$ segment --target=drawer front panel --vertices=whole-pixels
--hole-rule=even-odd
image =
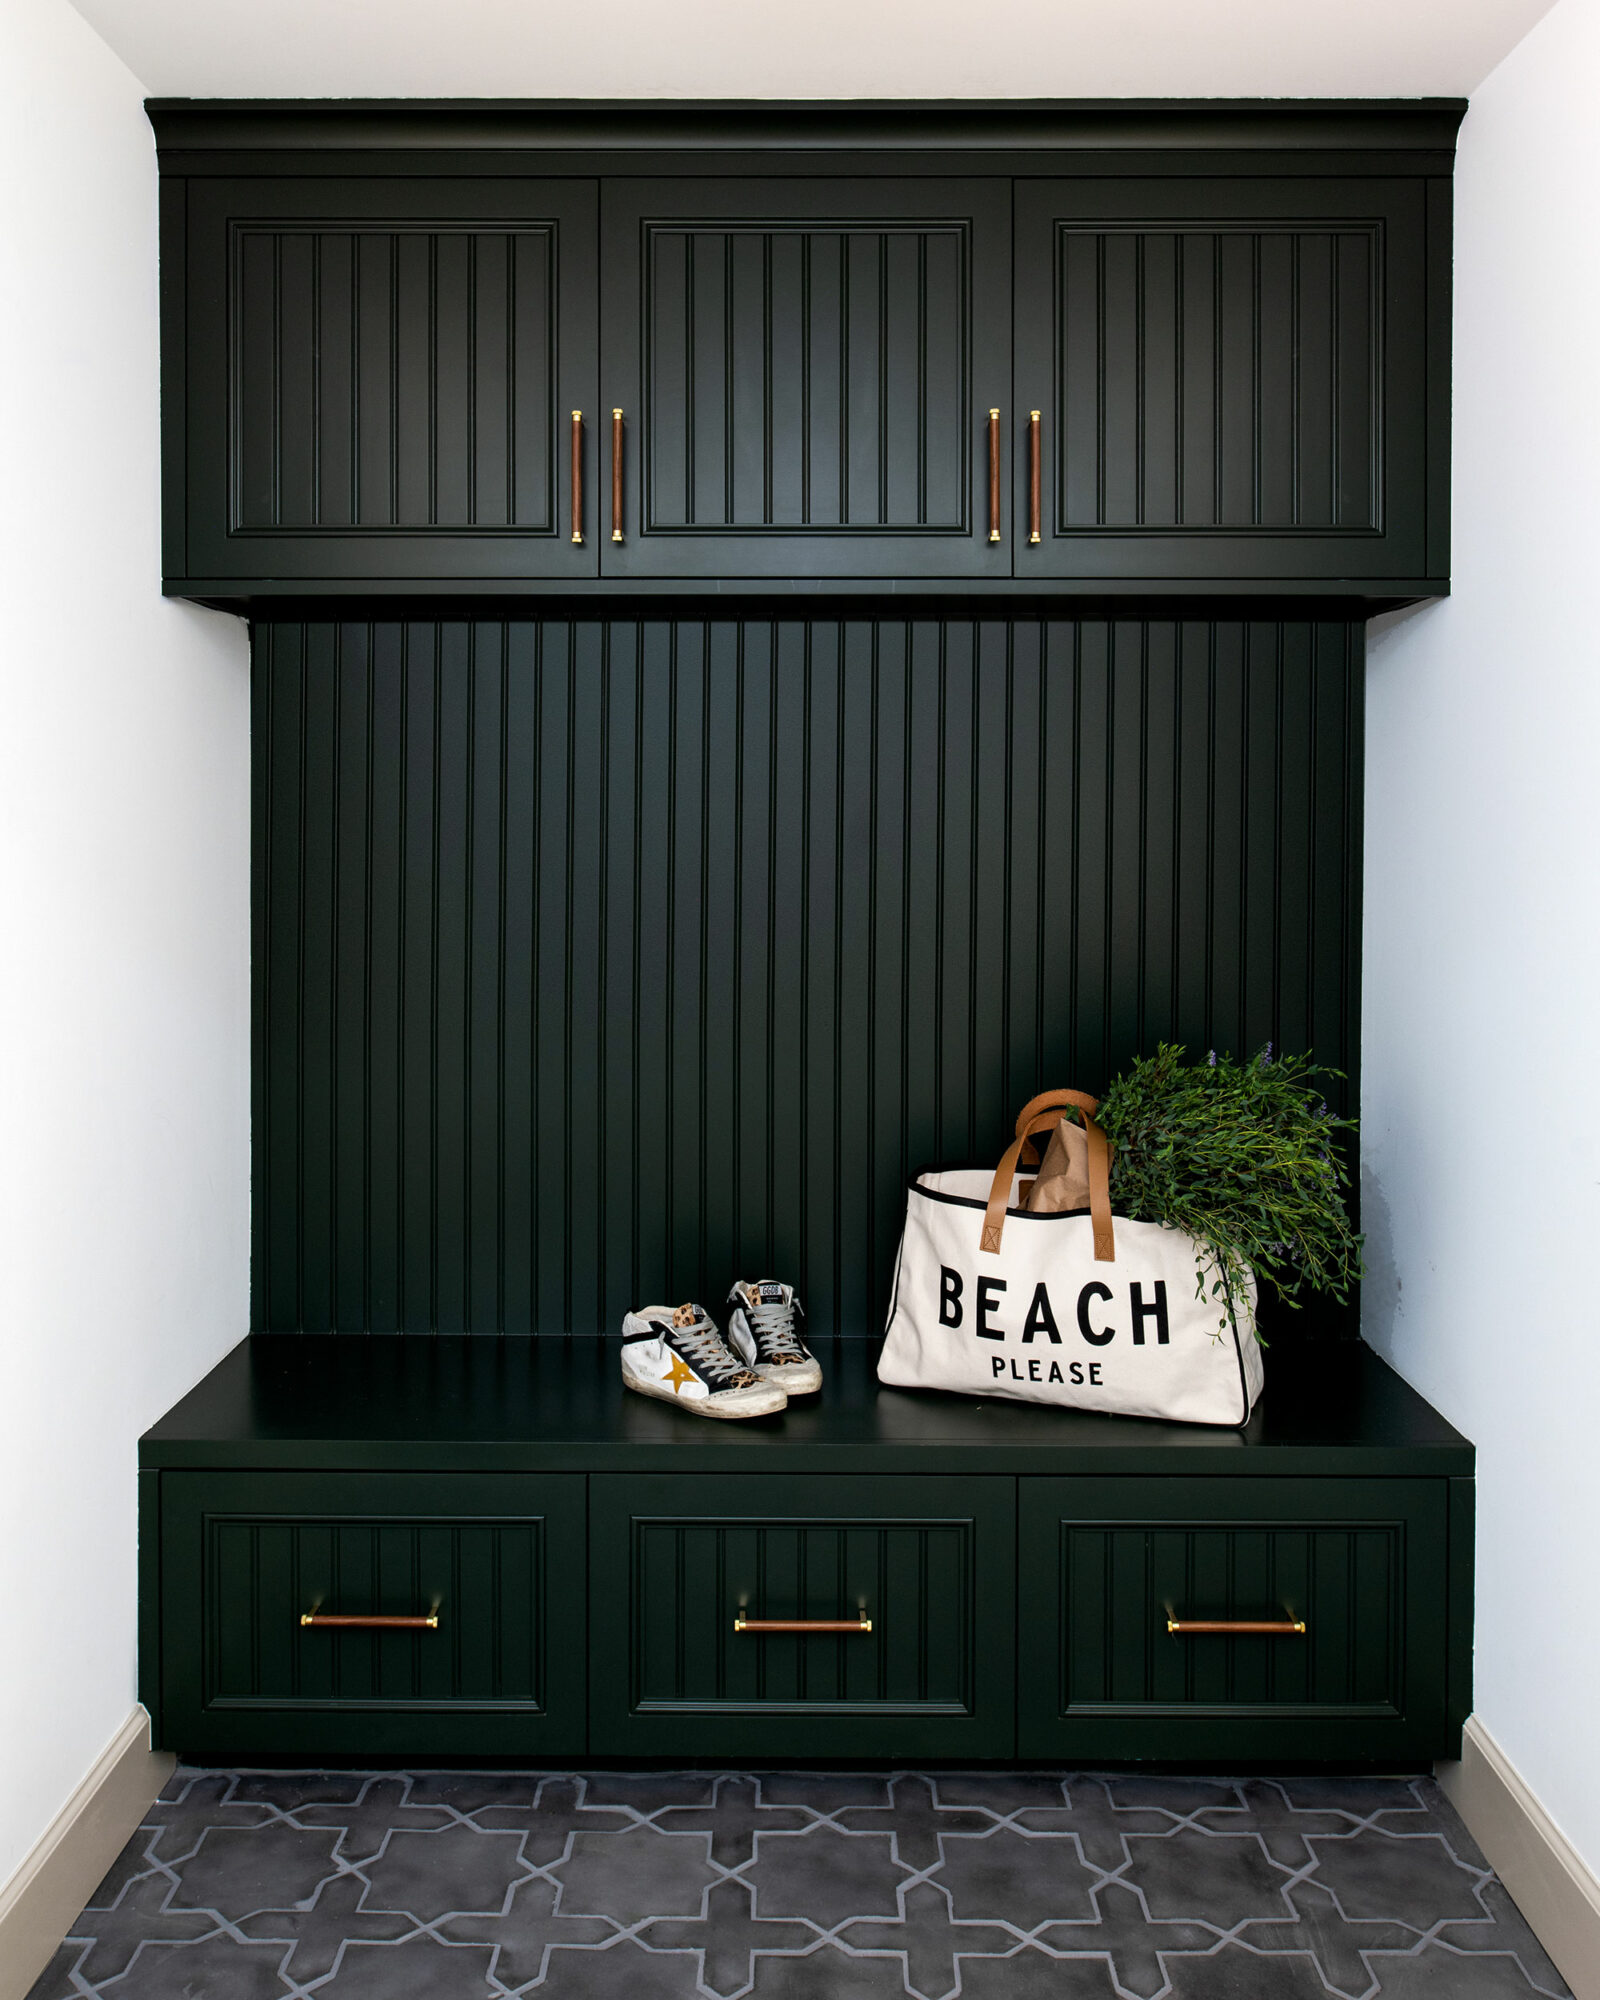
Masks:
[[[1039,1479],[1022,1482],[1022,1569],[1039,1594],[1036,1618],[1023,1620],[1023,1751],[1142,1755],[1360,1755],[1421,1746],[1442,1728],[1445,1669],[1444,1487],[1434,1480]],[[1278,1632],[1169,1630],[1169,1621],[1184,1626],[1272,1624]]]
[[[171,1629],[199,1636],[168,1648],[167,1733],[177,1747],[497,1749],[583,1743],[582,1678],[570,1663],[584,1615],[581,1573],[553,1556],[584,1532],[583,1480],[463,1475],[171,1473],[163,1496],[165,1605]],[[435,1619],[423,1626],[306,1624],[306,1619]]]
[[[1011,1750],[1012,1482],[1005,1479],[686,1477],[593,1480],[594,1749],[721,1754],[887,1754],[918,1748],[1001,1755]],[[740,1620],[853,1623],[870,1629],[800,1633],[739,1630]]]

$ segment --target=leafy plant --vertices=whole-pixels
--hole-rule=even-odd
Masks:
[[[1138,1058],[1105,1090],[1097,1116],[1112,1146],[1110,1188],[1116,1213],[1181,1229],[1209,1248],[1213,1257],[1197,1269],[1197,1297],[1221,1300],[1226,1327],[1230,1297],[1243,1298],[1248,1272],[1271,1280],[1286,1304],[1297,1305],[1300,1288],[1330,1292],[1342,1301],[1361,1274],[1361,1240],[1351,1229],[1344,1191],[1349,1181],[1336,1135],[1356,1130],[1355,1122],[1331,1114],[1316,1079],[1341,1073],[1317,1068],[1308,1056],[1274,1058],[1270,1043],[1244,1063],[1212,1052],[1203,1062],[1187,1063],[1183,1047],[1162,1043],[1153,1056]]]

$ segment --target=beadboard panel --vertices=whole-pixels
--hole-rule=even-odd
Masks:
[[[1378,385],[1382,369],[1381,231],[1377,224],[1343,230],[1235,227],[1211,230],[1101,229],[1059,225],[1057,240],[1058,403],[1062,435],[1054,515],[1064,533],[1080,528],[1321,531],[1382,529]]]
[[[554,370],[555,228],[551,225],[499,232],[457,227],[364,230],[262,222],[235,227],[232,246],[235,444],[234,529],[319,533],[355,529],[461,532],[479,528],[556,532]]]
[[[859,529],[962,534],[968,532],[970,229],[962,223],[915,228],[647,227],[646,533],[750,528],[783,534]],[[779,436],[797,448],[778,452]]]
[[[878,1329],[910,1169],[998,1156],[1015,1106],[1047,1084],[1098,1088],[1132,1054],[1173,1035],[1195,1049],[1308,1048],[1354,1077],[1357,1054],[1362,626],[1341,622],[735,620],[264,622],[255,629],[254,1325],[265,1330],[613,1330],[629,1305],[697,1295],[716,1308],[732,1277],[776,1273],[798,1279],[816,1332]]]

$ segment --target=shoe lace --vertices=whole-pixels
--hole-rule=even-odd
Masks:
[[[763,1302],[752,1286],[745,1294],[744,1304],[761,1360],[770,1363],[798,1362],[806,1359],[806,1352],[796,1330],[794,1302]]]
[[[714,1323],[706,1317],[690,1323],[682,1323],[675,1318],[671,1336],[672,1341],[696,1367],[699,1372],[721,1388],[755,1386],[759,1378],[743,1366],[726,1344]]]

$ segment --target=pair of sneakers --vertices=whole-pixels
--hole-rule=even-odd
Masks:
[[[801,1311],[792,1286],[773,1280],[735,1282],[727,1298],[730,1310],[726,1337],[701,1305],[690,1303],[674,1308],[650,1306],[624,1316],[621,1362],[624,1385],[643,1394],[675,1402],[697,1416],[725,1419],[753,1417],[782,1411],[791,1395],[812,1394],[821,1388],[821,1367],[796,1330],[796,1313]]]

